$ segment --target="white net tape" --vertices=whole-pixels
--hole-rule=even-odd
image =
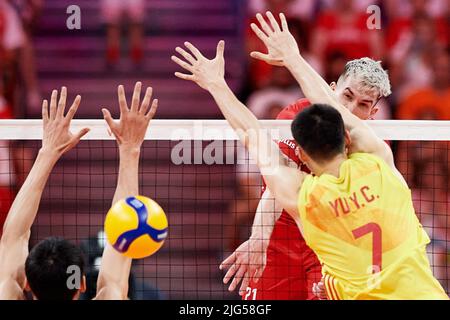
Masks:
[[[225,120],[152,120],[145,140],[238,140],[237,136]],[[432,141],[445,141],[450,140],[450,121],[407,121],[387,120],[377,121],[373,120],[367,122],[380,138],[387,140],[409,140]],[[42,125],[41,120],[0,120],[0,140],[40,140],[42,136]],[[88,126],[91,130],[84,139],[89,140],[112,140],[113,138],[108,132],[105,120],[73,120],[71,129],[75,131]],[[261,120],[262,127],[270,131],[274,138],[291,138],[290,126],[291,120]]]

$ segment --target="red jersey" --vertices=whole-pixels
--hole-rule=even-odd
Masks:
[[[267,252],[267,262],[263,274],[257,283],[251,283],[243,297],[244,300],[311,300],[316,299],[312,292],[312,287],[314,282],[319,282],[321,278],[321,265],[313,251],[307,246],[295,222],[284,209],[282,214],[275,224],[270,240]],[[303,165],[295,152],[297,145],[296,140],[283,139],[278,144],[283,153],[292,161],[296,163],[304,171],[309,172],[307,168]],[[297,114],[310,105],[309,100],[302,99],[282,110],[276,120],[293,120]]]

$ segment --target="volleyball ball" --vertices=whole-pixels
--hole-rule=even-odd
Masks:
[[[161,248],[167,236],[168,230],[168,223],[167,218],[163,210],[156,202],[149,198],[142,196],[136,196],[123,199],[115,203],[110,209],[107,214],[104,227],[107,239],[113,248],[125,256],[135,259],[145,258],[153,254]]]

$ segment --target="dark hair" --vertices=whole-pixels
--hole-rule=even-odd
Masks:
[[[291,130],[294,138],[304,151],[317,162],[323,162],[332,158],[338,154],[344,152],[345,140],[345,129],[343,120],[339,112],[331,106],[324,104],[315,104],[305,109],[296,116],[291,125]]]
[[[32,249],[27,258],[25,265],[25,271],[28,283],[35,297],[40,300],[72,300],[79,288],[69,289],[67,281],[71,273],[67,271],[70,266],[77,266],[80,271],[80,276],[84,276],[84,259],[81,249],[77,246],[62,238],[50,237],[40,242]]]

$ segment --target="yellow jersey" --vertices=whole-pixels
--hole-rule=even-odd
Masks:
[[[326,174],[319,177],[310,175],[305,180],[299,193],[298,205],[305,241],[317,255],[321,263],[327,295],[331,299],[447,299],[447,295],[440,284],[433,276],[426,252],[426,245],[431,241],[423,229],[415,213],[410,190],[381,158],[366,153],[354,153],[341,165],[339,178]]]

